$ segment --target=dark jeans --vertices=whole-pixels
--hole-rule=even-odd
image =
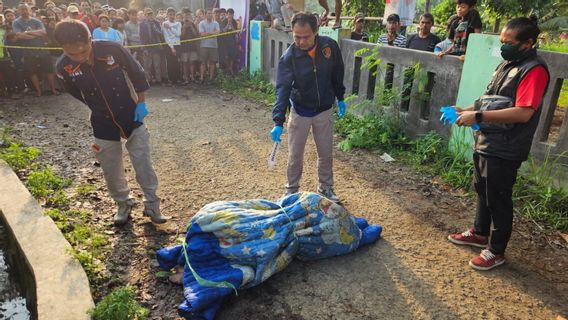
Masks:
[[[16,70],[11,60],[2,60],[0,63],[0,73],[2,76],[3,81],[8,93],[17,93],[17,75]]]
[[[168,75],[168,80],[172,83],[176,83],[180,81],[181,79],[180,71],[180,67],[178,59],[178,56],[174,55],[171,51],[170,47],[168,46],[166,50],[166,59]],[[174,46],[176,50],[176,55],[181,55],[181,46]]]
[[[477,208],[474,227],[476,234],[484,236],[491,236],[489,248],[494,254],[504,254],[506,248],[512,232],[513,214],[512,189],[515,183],[518,170],[522,161],[514,161],[474,154],[474,184],[477,195]],[[493,223],[493,228],[491,231],[491,223]]]

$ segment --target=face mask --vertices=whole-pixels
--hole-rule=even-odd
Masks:
[[[520,59],[523,55],[524,55],[525,51],[521,49],[522,43],[519,43],[515,45],[503,44],[501,47],[501,55],[505,60],[512,61]]]

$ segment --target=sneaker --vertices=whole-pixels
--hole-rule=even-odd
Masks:
[[[473,228],[461,233],[448,235],[448,240],[453,243],[459,245],[466,245],[483,248],[486,248],[488,244],[488,237],[480,236],[475,234]]]
[[[505,260],[504,255],[495,254],[488,249],[483,249],[479,255],[470,260],[469,265],[476,270],[485,271],[489,270],[504,264]]]
[[[161,202],[157,201],[155,202],[144,202],[144,209],[143,213],[145,216],[149,216],[153,223],[160,224],[167,222],[168,218],[160,214],[160,203]]]
[[[114,224],[117,225],[123,225],[127,222],[133,207],[135,206],[135,202],[133,199],[129,199],[123,202],[118,202],[118,207],[117,212],[114,217]]]
[[[321,195],[327,198],[333,202],[340,202],[340,200],[338,196],[335,193],[332,187],[327,187],[329,188],[318,188],[317,192]]]

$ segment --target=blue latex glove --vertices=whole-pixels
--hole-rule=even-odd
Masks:
[[[283,127],[278,125],[276,125],[271,131],[271,136],[273,141],[276,142],[281,142],[281,141],[280,137],[283,131]]]
[[[339,118],[343,118],[344,115],[347,107],[344,101],[345,100],[342,100],[338,102],[338,106],[339,110],[338,115]]]
[[[143,122],[143,120],[149,113],[145,102],[139,102],[136,107],[134,117],[134,121],[137,122]]]
[[[440,120],[441,121],[446,125],[453,125],[459,117],[459,116],[456,109],[452,106],[445,106],[440,108],[440,112],[442,113]],[[475,123],[470,127],[475,131],[481,130],[479,124]]]

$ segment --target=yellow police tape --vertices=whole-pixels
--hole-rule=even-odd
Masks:
[[[203,40],[206,39],[214,38],[227,35],[240,33],[247,29],[243,29],[241,30],[236,30],[218,34],[197,38],[194,39],[182,40],[174,44],[175,45]],[[11,45],[0,45],[0,48],[15,49],[38,50],[63,50],[59,47],[34,47]],[[168,45],[171,43],[165,42],[160,43],[141,45],[125,46],[125,48],[129,48],[134,49],[139,48],[159,46]]]

